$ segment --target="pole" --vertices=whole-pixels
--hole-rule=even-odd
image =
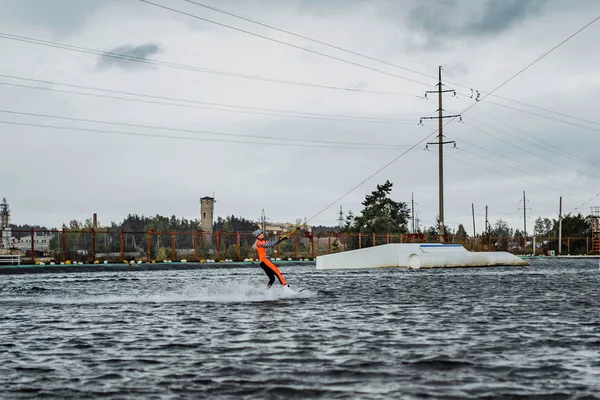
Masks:
[[[472,203],[472,212],[473,230],[473,235],[471,243],[471,247],[472,251],[475,247],[476,243],[476,231],[475,224],[474,207],[474,203]]]
[[[485,231],[487,235],[488,233],[488,207],[486,204],[485,209]]]
[[[411,195],[412,199],[412,204],[411,208],[412,214],[412,232],[414,235],[415,231],[414,206],[414,191]]]
[[[91,239],[92,241],[91,245],[92,257],[92,262],[95,261],[96,257],[95,240],[95,228],[92,228],[91,231]]]
[[[562,196],[560,197],[559,208],[559,231],[558,250],[558,255],[561,255],[562,251]]]
[[[474,239],[476,237],[475,224],[474,208],[474,204],[472,202],[472,213],[473,229],[473,235]]]
[[[526,223],[526,202],[525,191],[523,191],[523,195],[524,213],[524,233],[525,237],[527,236]]]
[[[171,241],[172,255],[171,260],[174,261],[175,261],[175,232],[173,229],[171,232]]]
[[[147,247],[148,251],[147,258],[147,262],[151,262],[151,231],[152,230],[148,229],[147,236]],[[196,248],[195,240],[194,241],[194,248]],[[193,238],[195,239],[195,237]]]
[[[92,245],[92,262],[95,261],[96,255],[95,257],[96,252],[95,245],[95,232],[97,228],[97,215],[95,212],[93,215],[93,224],[91,232],[92,240],[91,247]]]
[[[32,263],[35,264],[35,229],[33,228],[31,228],[31,247]]]
[[[439,66],[438,98],[439,107],[438,114],[438,118],[439,125],[438,129],[439,147],[439,215],[440,233],[441,243],[445,242],[444,241],[444,207],[443,184],[443,118],[442,111],[443,113],[442,102],[442,82],[441,75],[442,67]]]
[[[241,252],[240,245],[241,247],[240,238],[240,233],[238,232],[236,232],[236,242],[237,252],[236,257],[237,255],[237,260],[240,260],[241,258]]]
[[[297,236],[295,235],[293,236],[294,240],[294,259],[297,259],[298,258],[297,251]]]
[[[123,239],[124,233],[122,227],[120,230],[120,261],[123,262],[124,260],[124,247]]]
[[[61,256],[62,262],[66,262],[66,230],[64,226],[63,225],[61,241],[62,257]]]

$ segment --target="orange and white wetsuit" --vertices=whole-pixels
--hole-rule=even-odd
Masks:
[[[282,286],[286,286],[287,284],[285,279],[279,270],[267,257],[267,248],[271,248],[282,242],[279,240],[268,241],[264,240],[257,240],[254,246],[256,248],[261,267],[265,272],[269,278],[269,283],[268,281],[267,287],[271,287],[275,280],[275,275],[279,280]]]

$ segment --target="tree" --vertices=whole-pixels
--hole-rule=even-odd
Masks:
[[[506,237],[513,236],[514,232],[512,228],[509,227],[507,223],[503,220],[502,219],[498,219],[495,223],[493,228],[490,234],[494,236],[501,236]]]
[[[466,237],[467,235],[467,233],[463,225],[461,224],[459,224],[458,229],[456,235],[460,237]]]
[[[571,215],[570,213],[563,216],[562,221],[562,237],[583,237],[591,235],[591,216],[585,217],[580,213],[576,215]],[[555,221],[553,230],[554,230],[558,236],[558,221]]]
[[[340,228],[337,226],[324,226],[321,225],[317,226],[313,226],[312,229],[312,233],[316,235],[322,234],[326,234],[331,232],[335,232],[336,233],[340,232]]]
[[[370,195],[366,195],[365,200],[361,203],[364,207],[360,215],[355,217],[350,212],[347,218],[344,230],[353,233],[406,233],[407,229],[406,225],[409,217],[409,212],[406,203],[394,201],[388,197],[391,192],[393,184],[387,180],[383,185],[377,185],[377,190],[373,191]]]
[[[435,230],[432,235],[437,235],[441,233],[441,227],[439,215],[437,215],[436,218]],[[444,231],[445,235],[451,234],[448,226],[444,224]]]
[[[389,196],[392,190],[393,183],[387,181],[382,185],[377,185],[377,189],[370,194],[366,195],[365,199],[362,203],[363,207],[361,214],[356,216],[350,211],[347,216],[342,232],[354,234],[361,233],[387,234],[408,233],[407,224],[409,215],[409,211],[406,203],[393,201]],[[375,245],[371,236],[362,238],[362,246]],[[349,242],[349,248],[354,248],[358,247],[358,238],[354,237]]]
[[[537,236],[547,237],[551,235],[552,234],[553,226],[553,221],[552,221],[548,218],[546,218],[538,217],[535,222],[534,227],[534,235]]]

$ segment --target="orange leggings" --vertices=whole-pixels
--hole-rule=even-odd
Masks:
[[[275,280],[276,275],[282,285],[286,285],[286,280],[278,269],[270,260],[266,259],[266,260],[260,262],[260,265],[270,279],[267,286],[269,287],[273,284]]]

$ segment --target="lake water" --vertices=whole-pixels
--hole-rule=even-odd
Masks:
[[[600,394],[600,272],[598,260],[533,260],[530,267],[410,271],[402,269],[345,271],[315,271],[314,266],[281,268],[292,288],[305,288],[301,293],[288,293],[279,288],[265,291],[266,277],[261,269],[236,268],[178,271],[118,272],[0,276],[0,398],[45,398],[71,399],[94,398],[134,399],[227,398],[353,398],[378,399],[535,397],[556,398],[597,398]]]

